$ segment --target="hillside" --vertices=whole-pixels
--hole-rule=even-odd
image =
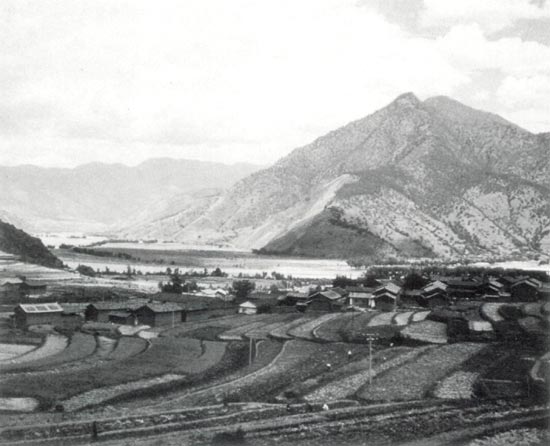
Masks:
[[[15,255],[23,262],[36,264],[49,267],[56,268],[62,267],[62,262],[53,255],[43,244],[39,239],[31,236],[25,232],[8,223],[6,223],[0,220],[0,251]]]
[[[174,232],[175,238],[192,243],[212,243],[259,249],[268,252],[348,258],[363,255],[375,258],[393,256],[432,256],[441,258],[480,257],[488,258],[550,254],[550,140],[547,134],[533,134],[496,115],[473,109],[446,97],[436,97],[422,101],[408,92],[375,113],[327,134],[308,145],[297,149],[271,167],[254,173],[238,182],[204,211],[200,208],[195,219],[183,219]]]
[[[90,163],[72,169],[58,168],[44,168],[33,166],[0,167],[0,209],[7,220],[30,232],[85,232],[104,231],[116,227],[124,227],[139,217],[141,221],[155,215],[142,216],[145,209],[167,203],[180,194],[192,194],[205,188],[226,189],[242,178],[257,170],[257,166],[246,164],[227,165],[218,163],[161,158],[148,160],[134,167],[117,164]]]

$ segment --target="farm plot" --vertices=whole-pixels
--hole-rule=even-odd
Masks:
[[[344,332],[343,336],[345,341],[350,342],[364,342],[364,333],[367,331],[365,330],[372,318],[379,314],[378,312],[369,312],[367,313],[361,313],[352,318],[346,326]]]
[[[496,361],[494,361],[492,366],[484,373],[482,373],[478,380],[479,391],[482,395],[490,398],[503,397],[525,396],[529,390],[527,386],[527,379],[532,368],[536,361],[536,357],[533,352],[528,352],[523,345],[513,348],[508,348],[508,354],[504,355]]]
[[[271,330],[269,334],[270,337],[280,340],[292,340],[294,337],[287,333],[291,330],[309,322],[316,318],[318,316],[309,314],[310,315],[303,315],[297,320],[287,323],[276,328]]]
[[[461,365],[465,361],[480,351],[485,345],[470,343],[458,343],[455,344],[429,348],[414,360],[406,363],[400,367],[392,369],[376,378],[373,383],[372,387],[365,386],[356,394],[361,398],[368,401],[402,401],[418,399],[422,398],[435,384]]]
[[[0,369],[1,372],[8,371],[15,369],[18,364],[28,363],[33,361],[37,361],[56,354],[62,351],[67,347],[68,339],[64,336],[56,334],[49,334],[46,338],[43,344],[39,347],[30,351],[28,353],[12,359],[9,363],[1,366]]]
[[[225,357],[212,369],[202,375],[204,379],[198,380],[189,387],[181,389],[171,390],[169,399],[163,396],[150,398],[136,403],[125,404],[125,408],[131,409],[132,413],[141,411],[147,413],[151,410],[176,410],[187,404],[190,398],[194,398],[196,402],[202,399],[207,400],[217,388],[229,387],[231,382],[239,382],[242,378],[254,373],[270,364],[280,353],[283,344],[277,341],[269,340],[262,340],[257,343],[256,352],[251,365],[241,366],[248,361],[248,347],[241,349],[245,345],[241,342],[235,343],[229,343]]]
[[[368,322],[368,326],[371,327],[379,326],[384,325],[390,325],[392,324],[392,320],[397,313],[395,312],[382,312],[375,316]]]
[[[312,333],[315,328],[323,323],[336,318],[339,316],[339,313],[330,313],[328,314],[324,314],[310,321],[292,328],[288,332],[288,334],[295,338],[310,340],[316,340]]]
[[[221,360],[225,352],[226,343],[217,342],[205,342],[203,345],[203,352],[200,356],[175,370],[178,374],[171,373],[151,378],[138,380],[122,384],[106,387],[91,390],[75,396],[68,399],[63,402],[65,409],[71,411],[78,410],[91,405],[97,405],[129,393],[142,392],[145,390],[150,390],[155,387],[164,386],[174,382],[180,381],[185,378],[180,374],[183,372],[187,375],[199,374],[211,368]]]
[[[322,384],[320,385],[309,385],[308,381],[297,387],[305,390],[310,387],[308,392],[301,391],[307,401],[327,401],[345,398],[355,394],[359,389],[369,381],[369,358],[363,358],[363,359],[343,366],[326,376],[323,380],[324,384],[317,381],[311,384]],[[372,378],[389,369],[398,366],[420,354],[427,347],[421,348],[397,347],[382,350],[373,355],[372,362],[373,367],[372,372]]]
[[[243,340],[245,334],[252,331],[256,330],[260,330],[266,325],[272,324],[284,321],[289,317],[285,314],[272,314],[260,320],[249,323],[245,323],[241,325],[226,331],[218,336],[219,340],[230,341],[234,341]]]
[[[38,347],[34,345],[22,344],[0,343],[0,364],[8,363],[16,358],[28,353]]]
[[[405,339],[417,342],[442,344],[447,343],[448,339],[447,332],[447,324],[442,322],[437,322],[429,320],[424,320],[424,321],[413,323],[404,328],[401,332],[401,336]]]
[[[432,311],[427,310],[425,311],[420,311],[413,313],[412,317],[411,318],[411,322],[417,322],[425,320],[427,317],[431,312]]]
[[[298,314],[283,314],[276,319],[269,319],[265,321],[263,325],[248,331],[243,335],[248,338],[259,339],[267,339],[271,331],[275,330],[281,327],[286,325],[290,322],[295,320],[301,316]]]
[[[499,311],[499,308],[505,304],[499,303],[483,303],[480,308],[480,315],[485,319],[492,323],[500,322],[504,320]]]
[[[411,319],[411,318],[415,312],[411,311],[407,311],[409,312],[403,312],[397,313],[394,317],[392,321],[393,324],[400,326],[404,326],[408,324]]]
[[[159,333],[159,337],[187,337],[187,333],[205,326],[205,324],[220,327],[231,328],[236,321],[242,321],[244,316],[239,314],[231,315],[205,320],[186,322],[179,324],[175,327],[169,328],[164,330]],[[251,315],[252,319],[254,319],[256,315]]]
[[[286,343],[278,356],[267,366],[243,377],[220,386],[216,386],[188,396],[182,403],[186,405],[202,405],[226,399],[237,399],[241,401],[264,401],[269,399],[291,384],[328,371],[326,364],[330,363],[335,367],[346,359],[346,344],[327,344],[323,345],[299,340],[293,340]]]
[[[21,396],[38,398],[47,406],[55,401],[67,399],[73,396],[93,389],[117,385],[152,377],[161,376],[169,373],[182,374],[202,353],[200,341],[181,338],[159,338],[154,340],[150,348],[142,353],[124,360],[103,362],[98,366],[89,368],[85,374],[77,370],[62,371],[54,375],[48,374],[37,376],[19,376],[6,380],[3,384],[7,390],[5,395],[17,397]]]
[[[345,313],[339,315],[335,318],[318,325],[313,331],[314,337],[327,342],[344,342],[344,337],[345,329],[348,324],[353,318],[359,315],[356,313]]]
[[[467,360],[460,366],[460,370],[454,372],[438,383],[433,391],[433,395],[437,398],[446,399],[470,399],[476,396],[477,392],[477,382],[481,375],[489,370],[496,363],[504,358],[509,356],[510,352],[507,346],[490,344],[484,347],[477,353]]]
[[[31,352],[27,355],[22,356],[21,361],[29,355],[34,359],[8,365],[1,368],[2,372],[13,372],[42,370],[72,362],[81,360],[93,354],[98,346],[94,336],[76,332],[71,337],[68,345],[66,345],[64,339],[57,338],[54,345],[47,349],[49,354],[45,355],[41,348]],[[63,344],[67,347],[60,349]],[[53,350],[57,352],[52,354]]]

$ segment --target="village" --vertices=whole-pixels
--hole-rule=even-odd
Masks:
[[[256,282],[251,278],[225,278],[225,286],[187,287],[193,280],[172,270],[156,292],[146,293],[126,289],[73,287],[53,281],[11,277],[0,278],[0,301],[3,309],[0,332],[3,354],[0,359],[1,409],[5,416],[0,429],[0,445],[18,441],[106,441],[123,436],[133,436],[138,444],[148,444],[150,434],[166,433],[167,445],[185,438],[197,444],[216,442],[220,438],[233,441],[292,442],[296,435],[313,440],[325,429],[344,439],[356,439],[369,417],[381,417],[386,409],[373,409],[383,402],[396,417],[414,417],[416,425],[402,431],[412,438],[443,429],[457,411],[464,415],[460,426],[471,430],[483,420],[487,429],[494,424],[522,419],[539,425],[544,418],[550,366],[547,344],[550,318],[550,286],[546,272],[476,268],[420,270],[385,267],[372,270],[356,280],[339,275],[331,281],[305,280],[283,282],[264,276]],[[373,438],[388,434],[389,425],[381,423]],[[361,422],[352,421],[366,410],[371,414]],[[279,429],[282,420],[290,429]],[[252,420],[262,420],[262,429]]]

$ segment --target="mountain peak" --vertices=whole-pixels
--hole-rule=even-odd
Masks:
[[[415,94],[411,92],[407,92],[398,96],[392,103],[393,106],[393,104],[401,106],[406,106],[415,107],[421,103],[421,101],[417,98]]]

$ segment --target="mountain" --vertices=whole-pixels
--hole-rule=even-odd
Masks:
[[[30,232],[97,232],[126,226],[148,207],[169,201],[179,194],[191,194],[205,188],[228,188],[240,179],[257,170],[258,166],[247,164],[226,165],[218,163],[160,158],[146,161],[134,167],[117,164],[92,163],[69,169],[30,166],[0,167],[0,216]]]
[[[329,257],[421,257],[456,258],[477,256],[490,258],[550,254],[550,139],[548,134],[533,134],[494,114],[476,110],[447,97],[436,97],[421,101],[411,92],[400,96],[383,109],[318,138],[310,144],[295,150],[272,166],[245,177],[211,203],[205,201],[196,209],[186,207],[182,213],[175,212],[169,217],[174,227],[164,233],[167,237],[192,243],[212,243],[259,249],[270,253],[309,255]]]
[[[25,232],[8,223],[4,222],[0,220],[0,251],[17,256],[21,261],[45,266],[55,268],[60,268],[63,266],[61,261],[54,256],[43,244],[39,239],[31,236]]]

